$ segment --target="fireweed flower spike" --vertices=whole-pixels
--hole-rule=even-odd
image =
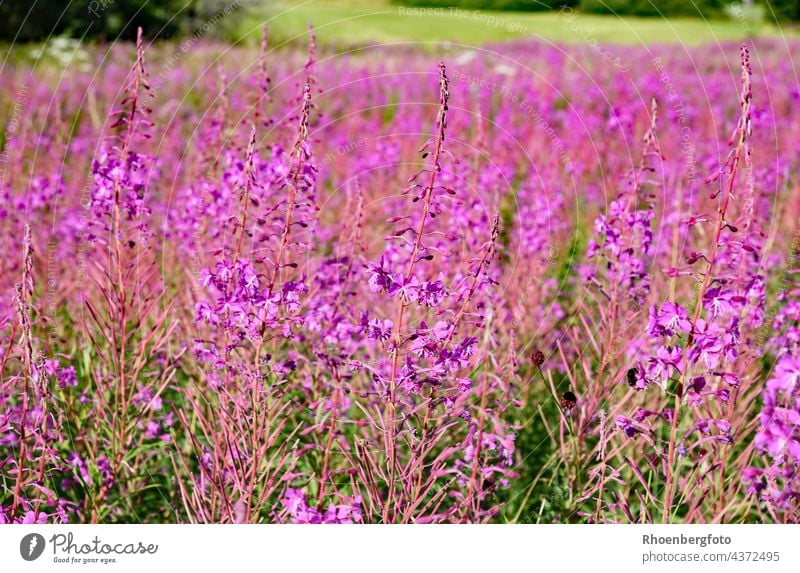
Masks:
[[[681,421],[681,407],[692,367],[697,365],[717,369],[721,359],[733,363],[737,354],[740,315],[745,298],[740,293],[741,284],[728,274],[730,261],[758,253],[745,251],[729,236],[737,232],[737,228],[728,222],[729,209],[734,195],[737,172],[744,157],[749,155],[749,141],[752,134],[751,115],[752,86],[751,81],[752,73],[747,45],[741,47],[741,76],[740,115],[731,139],[734,145],[723,168],[706,181],[710,183],[719,182],[720,190],[711,194],[711,199],[718,199],[718,210],[708,255],[701,258],[705,263],[702,281],[698,290],[685,345],[680,357],[668,365],[679,373],[674,392],[674,409],[669,413],[670,431],[666,462],[666,473],[662,519],[665,523],[671,520],[678,468],[675,457],[679,426]],[[732,441],[730,422],[722,420],[716,425],[719,439],[724,443]],[[685,330],[683,320],[673,318],[670,322]],[[701,312],[705,308],[708,314],[708,321],[701,319]],[[675,348],[669,354],[681,349]],[[697,364],[702,357],[703,363]]]
[[[85,453],[90,465],[104,475],[104,479],[87,484],[84,501],[91,509],[89,520],[96,523],[104,518],[102,511],[108,496],[125,496],[127,488],[139,487],[143,478],[137,460],[125,460],[132,443],[140,443],[144,438],[131,432],[140,413],[140,395],[157,401],[164,388],[152,371],[153,363],[175,327],[167,322],[169,309],[157,306],[164,286],[154,255],[154,239],[156,235],[151,205],[150,188],[159,175],[156,161],[145,152],[154,123],[148,119],[152,110],[144,105],[144,101],[153,101],[145,61],[142,28],[137,33],[135,61],[130,73],[117,119],[110,127],[118,132],[110,138],[112,146],[101,146],[100,158],[93,161],[90,203],[89,236],[94,263],[96,292],[87,294],[85,302],[91,322],[87,327],[89,339],[94,350],[102,354],[100,340],[109,341],[113,348],[113,358],[108,372],[95,371],[92,391],[97,396],[109,395],[109,403],[98,397],[92,405],[98,423],[106,425],[107,437]],[[163,446],[163,442],[156,442],[149,446],[155,449]],[[163,373],[169,376],[173,368],[167,367]]]
[[[308,21],[307,28],[309,42],[308,45],[308,54],[307,59],[304,65],[304,68],[308,79],[311,75],[311,71],[317,60],[316,35],[312,23]],[[310,79],[308,83],[312,83]]]
[[[587,262],[580,267],[580,275],[585,281],[591,322],[584,320],[574,336],[597,341],[593,346],[596,358],[588,387],[582,391],[585,398],[580,409],[573,412],[575,400],[561,397],[561,411],[569,415],[570,430],[577,442],[589,427],[593,433],[602,429],[598,422],[605,398],[615,383],[622,379],[633,389],[645,389],[644,367],[630,368],[628,360],[635,342],[627,343],[620,341],[625,333],[643,326],[643,307],[650,296],[653,261],[659,254],[654,251],[652,222],[656,216],[652,200],[664,192],[662,155],[657,136],[658,105],[654,98],[649,109],[647,127],[641,138],[641,149],[638,160],[628,172],[624,186],[594,222],[595,236],[590,240],[586,254]],[[675,369],[677,357],[674,351],[664,349],[648,367],[654,377],[662,378]],[[602,491],[605,485],[605,462],[601,471],[590,474],[589,482],[583,485],[582,500],[596,495],[598,505],[602,506]],[[688,327],[688,316],[679,321],[676,309],[668,303],[661,318],[651,316],[652,328],[675,329],[675,322]],[[576,445],[575,454],[591,458],[591,450],[579,454]],[[575,465],[580,466],[584,461],[576,460]]]
[[[259,70],[257,79],[258,83],[258,95],[253,104],[255,122],[258,124],[261,119],[262,115],[266,115],[266,110],[268,105],[271,101],[270,89],[272,81],[269,74],[268,59],[268,35],[268,26],[263,25],[259,53],[258,66]],[[270,121],[265,121],[264,124],[268,125]]]
[[[381,438],[387,468],[374,467],[374,471],[387,475],[387,497],[381,511],[384,522],[410,521],[409,511],[419,505],[434,485],[447,475],[445,463],[457,451],[449,446],[432,462],[425,459],[443,439],[445,428],[455,424],[454,419],[473,420],[465,401],[471,392],[471,381],[464,376],[476,353],[479,338],[463,331],[473,329],[475,300],[494,284],[490,271],[499,235],[499,216],[494,218],[488,231],[489,239],[466,264],[467,272],[456,275],[450,284],[442,271],[431,275],[427,269],[448,258],[453,249],[447,245],[456,238],[452,231],[443,231],[450,222],[448,204],[459,192],[444,184],[451,176],[451,168],[458,164],[445,148],[450,93],[446,67],[442,62],[439,67],[439,102],[434,134],[418,150],[427,166],[409,177],[409,186],[404,193],[419,212],[392,218],[399,230],[387,238],[387,245],[380,259],[366,267],[370,291],[394,299],[393,318],[369,318],[367,312],[362,320],[370,335],[386,349],[389,361],[379,360],[373,367],[373,376],[385,401]],[[483,426],[491,419],[484,399],[478,423],[470,426],[468,448],[487,451],[486,444],[504,440],[506,453],[513,452],[512,442],[495,432],[485,432]],[[476,472],[486,456],[472,452],[458,465],[466,470],[462,482],[468,491],[463,498],[464,507],[475,511]],[[472,442],[477,435],[482,435],[477,445]],[[483,475],[487,476],[496,471],[485,469]]]
[[[719,485],[710,483],[714,473],[689,475],[681,485],[682,499],[691,505],[699,491],[717,488],[719,497],[718,511],[724,511],[724,445],[733,443],[733,419],[739,382],[724,373],[735,368],[740,353],[742,320],[751,311],[754,318],[764,313],[758,309],[764,303],[759,289],[764,280],[759,275],[760,244],[754,217],[748,238],[743,242],[737,239],[743,224],[737,220],[733,201],[736,176],[741,161],[750,156],[751,118],[751,73],[747,49],[743,46],[741,91],[738,122],[734,131],[733,146],[725,164],[709,182],[717,182],[721,190],[710,195],[718,203],[711,244],[687,254],[686,269],[702,267],[703,271],[672,269],[666,274],[673,279],[683,276],[699,276],[698,285],[688,310],[679,299],[671,298],[650,307],[646,328],[647,338],[643,348],[649,356],[628,368],[624,377],[628,388],[648,399],[646,390],[657,384],[671,399],[674,407],[641,408],[631,417],[617,415],[617,427],[630,439],[645,440],[655,446],[648,424],[662,423],[669,427],[665,447],[656,447],[656,455],[647,460],[653,471],[664,476],[661,513],[661,521],[672,520],[679,465],[687,463],[681,458],[689,458],[696,467],[709,455],[722,461],[714,467],[719,473]],[[677,220],[675,234],[684,234],[690,240],[698,225],[710,224],[710,218],[702,213]],[[624,460],[642,484],[648,481],[630,460]],[[741,206],[739,218],[749,218],[747,206]],[[652,492],[648,491],[649,503],[657,504]],[[591,488],[584,496],[594,495]]]
[[[273,160],[265,164],[257,154],[256,127],[252,126],[243,162],[232,166],[232,178],[240,212],[233,229],[233,250],[230,259],[226,254],[213,268],[201,271],[203,284],[217,293],[216,302],[202,301],[196,305],[196,322],[221,333],[222,349],[215,340],[197,340],[195,350],[199,359],[208,365],[205,384],[197,387],[191,398],[201,416],[200,423],[207,435],[225,436],[224,442],[205,445],[200,440],[193,440],[194,455],[201,460],[202,475],[195,483],[195,502],[192,510],[199,520],[209,513],[224,521],[249,522],[263,513],[266,500],[282,486],[275,472],[288,472],[297,461],[289,455],[290,443],[282,429],[288,420],[280,415],[291,405],[280,387],[298,366],[292,359],[271,360],[272,355],[263,355],[266,342],[277,348],[280,338],[289,341],[300,335],[303,325],[300,312],[307,289],[304,276],[288,276],[286,269],[297,269],[297,263],[287,260],[293,250],[311,248],[309,233],[301,231],[313,228],[315,212],[315,169],[310,148],[308,118],[312,106],[310,85],[305,84],[295,143],[289,155],[273,149]],[[234,416],[228,420],[213,418],[212,413],[218,404],[232,409]],[[255,238],[259,247],[251,257],[245,255],[245,236]],[[181,459],[180,472],[191,474],[190,461]],[[290,504],[285,508],[297,521],[296,505]],[[180,413],[182,423],[189,428],[190,421]],[[249,225],[251,208],[256,225]],[[288,430],[288,436],[300,431],[298,427]],[[265,484],[264,473],[274,476]],[[277,458],[266,457],[267,452],[274,452]],[[265,272],[258,272],[256,265],[265,267]],[[276,467],[270,461],[281,460]]]
[[[46,366],[38,348],[40,344],[33,330],[35,311],[31,303],[34,293],[33,261],[34,253],[31,226],[24,226],[21,281],[16,286],[14,300],[20,334],[19,344],[24,372],[10,380],[19,388],[18,393],[22,396],[21,404],[3,414],[5,419],[13,422],[13,427],[18,437],[15,456],[4,462],[13,467],[14,479],[8,481],[12,497],[11,506],[5,509],[0,506],[0,522],[23,523],[44,522],[55,510],[56,502],[52,496],[45,496],[37,491],[37,485],[42,488],[48,479],[50,473],[59,471],[59,455],[52,446],[64,437],[52,429],[57,425],[48,407],[50,390]],[[37,452],[40,457],[36,464],[30,459],[33,452]],[[66,515],[62,508],[60,514]]]
[[[298,135],[290,155],[293,162],[287,183],[288,199],[287,197],[285,220],[280,236],[280,240],[268,284],[270,289],[274,287],[283,266],[284,251],[288,248],[291,230],[296,221],[293,218],[295,209],[304,208],[313,210],[314,194],[314,176],[315,168],[310,161],[311,157],[309,134],[309,118],[312,107],[311,94],[311,85],[306,83],[303,90],[303,96],[298,129]]]
[[[217,92],[213,108],[212,119],[204,130],[204,139],[210,143],[203,148],[205,156],[206,171],[205,175],[207,179],[215,180],[218,174],[218,170],[222,154],[221,150],[223,146],[227,124],[227,116],[230,105],[227,93],[228,87],[228,79],[222,66],[218,65],[216,69],[216,82]]]
[[[435,135],[423,144],[419,151],[424,159],[430,156],[430,167],[417,172],[408,179],[411,184],[407,191],[413,194],[413,203],[421,202],[422,210],[415,228],[409,227],[402,232],[411,234],[410,242],[397,249],[393,247],[387,258],[405,260],[406,270],[393,276],[390,281],[396,285],[392,293],[385,291],[396,299],[395,305],[396,309],[394,320],[391,321],[392,333],[389,350],[391,355],[391,368],[387,383],[387,427],[385,431],[385,454],[387,458],[389,481],[389,500],[384,509],[384,520],[389,523],[391,507],[394,497],[396,462],[396,431],[398,375],[400,374],[400,355],[404,340],[407,335],[404,331],[404,320],[407,307],[420,300],[420,282],[414,274],[417,263],[429,260],[424,240],[426,236],[426,225],[436,198],[436,179],[442,170],[442,153],[446,130],[448,107],[449,91],[445,65],[442,61],[439,65],[439,108],[437,114]],[[427,184],[417,183],[418,178],[424,180],[427,175]],[[409,370],[403,378],[409,378],[413,371]],[[410,248],[409,254],[404,255],[402,251]],[[374,274],[369,281],[374,282]]]

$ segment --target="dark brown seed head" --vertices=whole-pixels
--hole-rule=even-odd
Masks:
[[[541,367],[545,360],[544,354],[537,348],[533,348],[530,354],[530,359],[533,364],[538,367]]]
[[[562,408],[566,410],[570,410],[576,406],[577,400],[575,394],[570,391],[567,391],[562,394],[561,403]]]

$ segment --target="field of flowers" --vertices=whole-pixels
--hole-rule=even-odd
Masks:
[[[343,53],[316,47],[310,28],[307,48],[271,48],[266,32],[260,46],[147,44],[87,48],[69,61],[6,62],[2,70],[0,175],[0,523],[254,523],[510,523],[797,522],[800,518],[800,289],[798,267],[800,91],[795,68],[800,45],[767,40],[709,46],[567,47],[524,41],[476,49],[376,46]]]

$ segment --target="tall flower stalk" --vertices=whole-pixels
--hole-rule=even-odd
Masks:
[[[712,315],[720,313],[713,308],[715,301],[726,298],[723,291],[710,302],[707,296],[710,286],[715,278],[715,268],[720,248],[729,247],[730,243],[723,240],[723,232],[734,233],[739,229],[727,220],[731,200],[734,195],[737,174],[743,157],[749,154],[749,140],[751,136],[751,127],[752,74],[747,45],[741,47],[741,72],[740,115],[731,139],[735,143],[722,169],[707,182],[713,182],[719,180],[722,187],[721,197],[719,192],[712,193],[711,199],[719,199],[719,203],[708,256],[692,254],[689,263],[699,260],[705,261],[705,267],[697,294],[694,309],[688,324],[686,344],[683,351],[687,361],[674,390],[674,404],[671,420],[666,463],[666,479],[664,493],[662,521],[666,523],[671,521],[672,511],[679,468],[675,459],[678,430],[681,419],[681,406],[689,372],[689,363],[692,354],[698,354],[697,336],[708,334],[705,321],[700,323],[702,308],[712,305],[709,309]],[[724,421],[722,425],[723,433],[727,433],[724,428],[730,425]],[[737,293],[729,293],[728,299]]]
[[[442,61],[439,65],[439,107],[435,124],[436,134],[419,149],[424,157],[431,157],[429,167],[415,174],[410,180],[417,193],[413,201],[422,201],[422,211],[413,234],[413,245],[407,260],[407,266],[398,287],[401,291],[395,302],[395,314],[391,339],[391,372],[389,377],[388,400],[388,419],[385,430],[385,449],[387,457],[389,481],[388,480],[389,499],[393,501],[395,494],[397,451],[396,441],[397,391],[398,372],[400,361],[401,349],[404,343],[404,317],[407,307],[416,298],[416,293],[410,292],[402,287],[411,286],[415,268],[419,261],[430,259],[423,242],[436,186],[436,178],[442,170],[441,157],[445,138],[449,96],[448,83],[445,65]],[[388,522],[390,518],[390,503],[384,508],[384,520]],[[427,185],[416,183],[417,177],[428,176]]]

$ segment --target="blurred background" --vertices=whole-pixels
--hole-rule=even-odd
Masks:
[[[344,45],[374,42],[453,42],[471,44],[536,36],[551,41],[586,41],[587,34],[596,41],[631,43],[678,41],[695,44],[707,41],[739,39],[743,37],[794,34],[796,22],[800,21],[800,2],[793,0],[596,0],[160,0],[93,0],[89,1],[37,0],[30,2],[0,0],[0,41],[8,44],[43,42],[57,38],[104,42],[133,38],[139,25],[150,38],[167,38],[191,35],[211,21],[215,23],[208,35],[228,42],[255,41],[262,23],[268,23],[272,38],[279,43],[291,43],[304,34],[307,22],[313,21],[321,40]],[[579,16],[583,33],[576,33],[575,23],[569,18]]]

